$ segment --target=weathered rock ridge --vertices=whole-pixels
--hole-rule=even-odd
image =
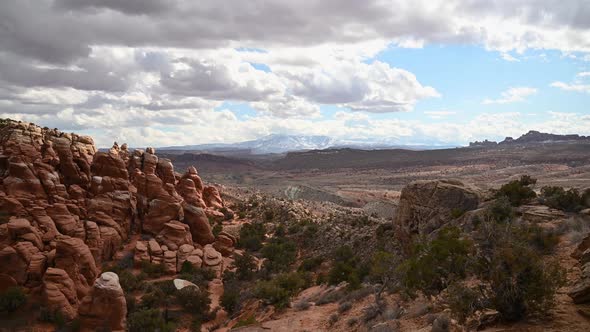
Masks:
[[[56,129],[42,128],[30,123],[2,120],[0,124],[0,261],[2,268],[0,278],[28,288],[42,298],[46,307],[61,311],[66,320],[79,316],[87,329],[98,328],[99,320],[109,317],[111,330],[124,330],[125,300],[116,275],[104,273],[98,278],[103,261],[110,261],[132,234],[144,233],[153,237],[150,241],[136,243],[135,260],[163,264],[170,273],[176,273],[185,261],[219,270],[221,266],[221,254],[211,246],[217,240],[211,231],[208,216],[223,216],[220,210],[225,209],[218,188],[204,185],[195,167],[190,167],[184,175],[178,174],[169,160],[158,158],[153,148],[129,151],[126,144],[119,146],[116,142],[108,152],[98,152],[91,137],[61,132]],[[219,239],[223,253],[231,252],[232,242],[225,236]]]

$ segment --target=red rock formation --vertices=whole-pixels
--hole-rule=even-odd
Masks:
[[[88,296],[84,297],[80,303],[78,312],[79,313],[82,331],[95,331],[99,330],[120,331],[125,331],[127,308],[124,293],[120,285],[118,275],[112,272],[104,272],[95,282]]]
[[[55,263],[55,267],[65,270],[73,281],[79,298],[83,297],[88,293],[90,286],[98,273],[94,258],[91,253],[89,248],[81,239],[64,236],[60,236],[57,240],[56,246]]]
[[[221,198],[220,194],[217,188],[213,186],[206,186],[203,191],[203,199],[207,207],[210,207],[216,209],[221,209],[223,206],[223,202]]]
[[[95,324],[113,321],[112,329],[124,329],[124,312],[117,309],[115,313],[105,303],[111,301],[98,290],[101,284],[110,284],[112,279],[94,282],[99,272],[98,266],[116,256],[119,249],[132,233],[142,230],[157,237],[147,242],[138,241],[135,248],[135,263],[147,260],[156,263],[163,263],[171,274],[177,272],[185,261],[200,267],[205,260],[210,268],[219,269],[221,263],[217,264],[217,251],[211,247],[206,258],[199,246],[215,242],[204,208],[211,215],[217,216],[223,203],[216,189],[205,189],[209,208],[203,199],[204,185],[193,166],[183,176],[177,175],[170,160],[156,157],[154,149],[129,151],[126,144],[119,146],[115,143],[108,152],[97,152],[92,138],[36,126],[28,123],[9,121],[0,123],[0,210],[7,221],[0,224],[0,288],[21,285],[39,292],[50,310],[60,310],[66,319],[74,319],[78,314],[78,301],[83,298],[85,304],[79,308],[85,327],[91,329],[103,327]],[[230,252],[232,239],[220,235],[215,245],[222,253]],[[121,307],[121,301],[113,300],[113,308]]]
[[[212,243],[215,241],[208,219],[203,209],[197,207],[189,204],[183,203],[184,217],[184,222],[189,225],[192,236],[193,241],[201,245],[204,245]]]
[[[43,279],[43,295],[47,308],[52,312],[60,311],[66,320],[72,320],[77,316],[78,298],[76,291],[75,285],[65,270],[50,267],[45,272]]]
[[[167,246],[171,250],[178,250],[179,247],[185,244],[193,245],[192,236],[188,225],[175,220],[173,221],[166,223],[161,231],[156,238],[157,241],[162,244]]]

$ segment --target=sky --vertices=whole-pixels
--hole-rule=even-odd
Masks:
[[[208,0],[4,0],[0,2],[0,116],[93,136],[98,147],[108,147],[115,141],[137,147],[241,142],[272,134],[324,135],[343,140],[362,140],[395,144],[464,145],[471,141],[519,136],[531,130],[563,134],[590,134],[590,1],[582,0],[365,0],[254,0],[250,1]]]

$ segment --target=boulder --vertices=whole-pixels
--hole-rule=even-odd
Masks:
[[[181,245],[186,244],[193,245],[192,237],[189,226],[174,219],[173,221],[166,223],[161,231],[156,238],[158,242],[162,244],[167,246],[171,250],[177,250]]]
[[[148,211],[142,226],[143,231],[150,234],[156,235],[163,230],[165,224],[173,220],[179,220],[184,215],[183,210],[180,204],[172,200],[154,199],[150,201]]]
[[[45,304],[50,311],[53,312],[59,311],[63,315],[65,319],[70,320],[74,319],[77,315],[78,299],[75,285],[65,270],[49,267],[45,272],[43,279],[43,295]]]
[[[8,223],[8,233],[12,241],[28,241],[30,242],[39,249],[43,250],[43,242],[41,238],[42,236],[36,227],[33,227],[30,222],[26,219],[19,219],[13,218]]]
[[[193,245],[188,244],[184,244],[179,247],[179,248],[177,252],[177,271],[181,271],[183,263],[184,263],[194,250],[195,249]]]
[[[48,199],[40,179],[34,174],[32,165],[24,161],[22,157],[17,155],[9,158],[8,171],[8,176],[3,179],[3,185],[6,192],[9,195],[20,200],[27,200]]]
[[[120,285],[118,275],[112,272],[104,272],[95,282],[89,294],[81,300],[78,311],[80,319],[81,327],[83,331],[95,331],[99,330],[120,331],[125,331],[126,327],[126,320],[127,308],[124,293]]]
[[[14,248],[10,246],[8,246],[1,250],[0,251],[0,266],[2,266],[2,273],[7,275],[11,277],[20,285],[24,284],[26,280],[28,263],[24,258],[20,256]]]
[[[221,209],[223,206],[223,202],[221,198],[220,194],[217,188],[213,186],[206,186],[203,190],[203,199],[207,207],[210,207],[216,209]]]
[[[145,262],[150,262],[150,256],[148,252],[148,247],[144,241],[137,241],[135,245],[134,258],[134,262],[135,266],[140,266],[142,262],[147,261]]]
[[[166,272],[170,274],[174,274],[177,272],[177,268],[176,251],[175,251],[168,250],[164,252],[163,261],[163,263],[165,267]]]
[[[45,271],[47,267],[47,257],[43,253],[39,252],[33,255],[29,261],[29,265],[27,269],[27,279],[26,286],[30,288],[39,286],[42,282],[42,279],[44,275]]]
[[[124,160],[120,157],[118,151],[112,149],[107,153],[101,152],[97,152],[94,156],[91,168],[93,175],[102,177],[106,176],[116,178],[128,179],[128,174]]]
[[[198,289],[199,289],[199,287],[193,283],[189,281],[182,279],[174,279],[173,282],[174,285],[177,290],[180,290],[186,287],[194,287]]]
[[[154,264],[158,264],[163,263],[163,251],[158,243],[155,239],[150,239],[148,242],[148,250],[151,258],[151,262]]]
[[[213,243],[213,247],[218,251],[224,256],[228,256],[232,254],[234,250],[234,247],[236,243],[236,239],[230,234],[225,232],[221,232],[217,237],[215,242]]]
[[[421,180],[413,182],[403,188],[397,213],[394,219],[394,224],[407,234],[427,234],[439,228],[452,219],[452,212],[457,211],[465,212],[476,209],[479,203],[479,195],[477,190],[458,181],[448,180],[426,181]]]
[[[218,276],[221,274],[223,268],[222,264],[223,258],[219,252],[214,249],[212,245],[206,245],[203,249],[203,264],[204,266],[213,270],[216,272]]]
[[[83,298],[88,292],[99,271],[95,264],[95,260],[87,245],[81,239],[65,236],[58,236],[56,244],[55,267],[65,270],[75,284],[77,292],[78,298]]]
[[[169,184],[173,185],[177,182],[176,181],[174,174],[174,169],[173,165],[169,159],[163,158],[159,158],[156,168],[156,173],[158,177],[162,180],[164,184]]]
[[[186,258],[186,262],[190,263],[193,266],[197,268],[201,268],[203,264],[203,261],[201,257],[197,255],[191,255]]]
[[[215,238],[213,234],[207,217],[204,211],[200,208],[189,204],[183,203],[182,207],[184,211],[184,222],[189,225],[192,236],[193,241],[198,244],[203,245],[209,244],[214,242]]]

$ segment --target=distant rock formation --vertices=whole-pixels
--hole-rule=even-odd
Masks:
[[[498,145],[523,144],[538,143],[570,142],[585,142],[590,143],[590,136],[583,136],[575,134],[567,135],[551,134],[532,130],[516,139],[511,137],[507,137],[502,141],[498,143],[494,141],[487,141],[489,140],[470,142],[469,147],[477,148],[486,147],[494,147]]]
[[[494,141],[490,141],[486,139],[487,140],[482,141],[478,141],[472,142],[469,143],[469,147],[493,147],[497,146],[498,143]]]
[[[111,260],[132,233],[147,233],[153,237],[148,241],[138,241],[135,247],[134,261],[139,265],[143,260],[165,265],[169,273],[176,273],[185,261],[199,267],[203,265],[221,273],[221,253],[211,246],[201,247],[213,243],[225,254],[231,253],[236,240],[224,235],[216,238],[211,231],[208,216],[232,215],[225,207],[218,188],[205,185],[194,167],[190,167],[184,175],[178,175],[170,161],[157,156],[154,148],[129,151],[126,144],[115,144],[105,153],[97,150],[91,137],[65,133],[55,129],[42,128],[30,123],[2,119],[0,123],[0,267],[0,280],[3,284],[27,287],[31,293],[44,301],[43,305],[53,310],[59,310],[69,321],[80,314],[91,330],[100,326],[106,320],[111,322],[110,330],[124,330],[125,303],[116,275],[103,273],[97,281],[103,261]]]

